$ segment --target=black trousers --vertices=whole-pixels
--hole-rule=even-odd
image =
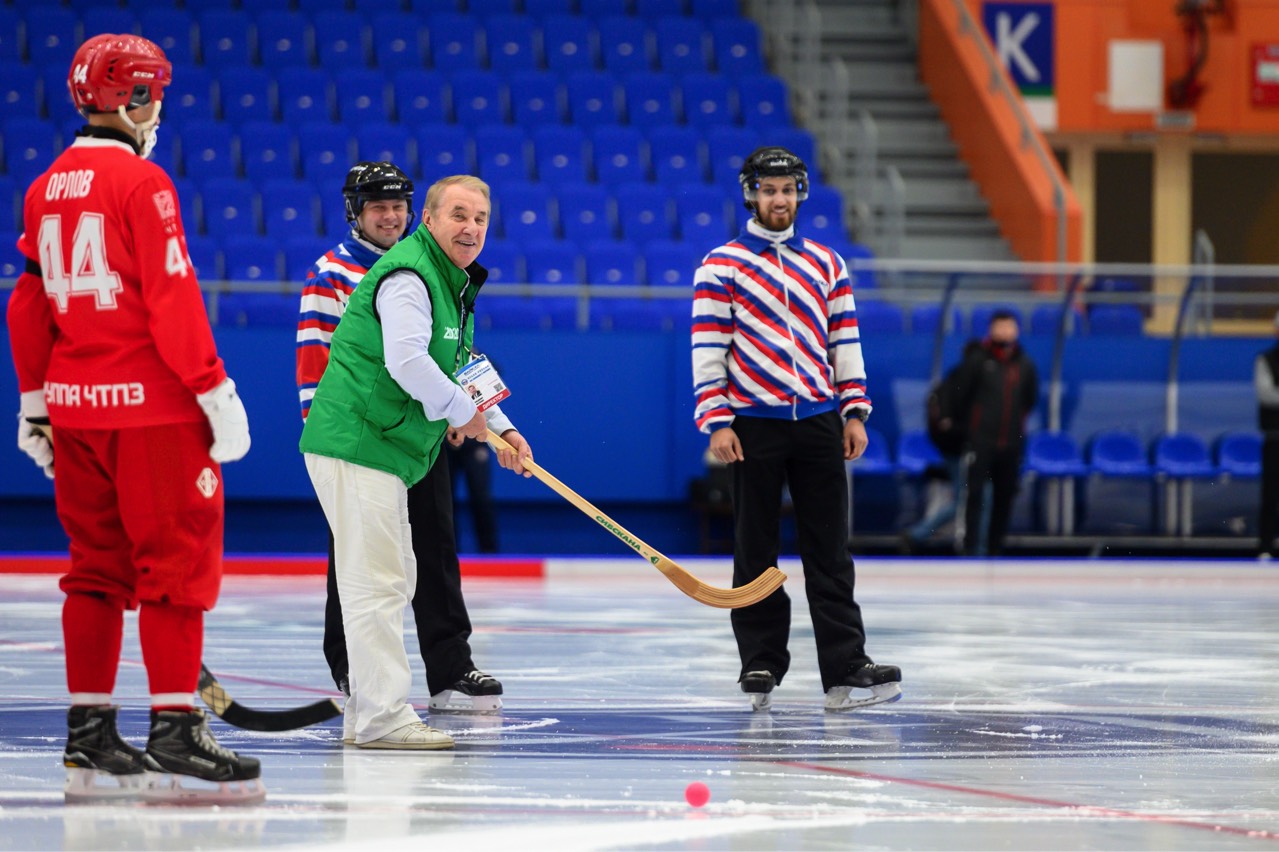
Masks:
[[[989,556],[1001,555],[1010,522],[1014,501],[1019,490],[1021,466],[1021,452],[1017,450],[978,448],[973,451],[968,471],[964,550],[967,555],[980,555],[980,534],[985,484],[991,483],[991,497],[988,531],[986,539]]]
[[[468,439],[459,447],[455,448],[446,443],[444,448],[447,453],[454,486],[451,493],[456,494],[456,480],[460,477],[464,478],[467,488],[469,508],[476,536],[477,548],[480,553],[498,553],[498,539],[497,520],[491,487],[491,451],[487,444]]]
[[[425,665],[429,692],[433,695],[448,688],[461,676],[474,668],[469,641],[472,629],[461,589],[460,570],[455,541],[451,482],[446,455],[443,451],[423,479],[408,490],[408,510],[414,555],[417,563],[417,583],[412,605],[421,654]],[[349,669],[339,594],[337,589],[332,534],[330,533],[323,650],[336,684],[346,678]]]
[[[1266,432],[1264,436],[1262,447],[1261,493],[1260,510],[1258,526],[1259,552],[1279,556],[1274,541],[1279,517],[1279,433]]]
[[[809,609],[814,629],[819,670],[824,691],[841,682],[848,671],[870,661],[864,652],[865,634],[860,608],[854,599],[855,569],[847,550],[849,500],[842,443],[843,425],[840,416],[833,412],[796,421],[738,416],[732,425],[741,442],[745,461],[733,463],[735,544],[733,586],[746,584],[777,563],[780,549],[780,524],[783,484],[790,484]],[[739,650],[742,671],[769,670],[780,684],[790,665],[788,643],[791,620],[791,601],[783,586],[757,605],[731,610],[731,621]]]

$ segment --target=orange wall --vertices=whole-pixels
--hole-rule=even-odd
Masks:
[[[976,40],[958,35],[960,13],[952,0],[922,0],[920,7],[920,73],[939,106],[964,159],[1013,251],[1024,261],[1057,261],[1059,220],[1054,205],[1052,181],[1032,146],[1025,142],[1013,103],[992,93],[988,68]],[[1081,213],[1077,200],[1050,154],[1047,163],[1064,186],[1066,209],[1066,261],[1079,261],[1082,239]]]
[[[1058,132],[1126,131],[1154,129],[1154,118],[1152,114],[1111,112],[1103,102],[1108,84],[1108,41],[1115,39],[1159,40],[1164,43],[1165,85],[1185,74],[1188,65],[1186,41],[1181,20],[1174,11],[1175,0],[1055,0],[1055,73],[1058,107]],[[1254,43],[1279,43],[1279,0],[1227,0],[1227,14],[1208,16],[1208,59],[1198,78],[1205,88],[1194,111],[1196,131],[1240,134],[1279,133],[1279,106],[1253,106],[1251,102],[1252,52]],[[969,6],[979,21],[983,0],[967,0]]]

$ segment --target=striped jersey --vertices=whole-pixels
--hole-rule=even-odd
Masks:
[[[852,286],[844,260],[828,247],[799,236],[793,228],[781,233],[769,232],[752,219],[735,239],[707,254],[696,274],[693,307],[692,353],[697,427],[706,434],[730,425],[737,414],[760,417],[800,419],[836,409],[846,419],[857,409],[871,412]]]
[[[332,335],[344,312],[351,294],[370,268],[385,252],[351,233],[344,241],[318,259],[308,271],[301,299],[296,345],[296,376],[303,419],[307,416],[315,390],[328,364]]]

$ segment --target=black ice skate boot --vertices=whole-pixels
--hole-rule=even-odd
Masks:
[[[260,779],[260,765],[257,759],[240,755],[219,745],[208,728],[206,715],[201,710],[181,711],[153,711],[151,715],[151,729],[145,757],[152,772],[165,773],[164,783],[156,784],[154,793],[146,796],[157,800],[201,804],[257,804],[265,799],[265,789]],[[182,784],[191,780],[208,784]]]
[[[744,673],[739,680],[743,692],[751,696],[752,708],[756,710],[767,710],[771,705],[771,694],[777,683],[776,678],[771,671],[763,670],[757,670]]]
[[[868,662],[850,669],[840,684],[829,689],[826,694],[825,710],[829,712],[841,712],[879,704],[897,701],[901,696],[901,673],[899,667]]]
[[[68,737],[63,759],[67,772],[64,790],[66,802],[98,801],[137,797],[150,780],[142,751],[131,746],[120,737],[116,724],[118,706],[80,706],[68,708]]]
[[[502,684],[494,677],[478,670],[471,670],[462,675],[450,687],[431,696],[429,707],[432,712],[480,714],[494,714],[500,711],[503,705],[500,697],[503,693]]]

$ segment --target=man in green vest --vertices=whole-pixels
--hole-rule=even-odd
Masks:
[[[404,609],[413,596],[417,575],[407,511],[407,489],[427,474],[449,429],[480,441],[492,427],[515,449],[497,453],[500,465],[528,476],[522,461],[533,458],[530,447],[495,405],[481,412],[453,376],[471,360],[474,300],[488,272],[476,262],[485,241],[491,206],[488,186],[476,177],[459,175],[438,180],[428,191],[421,226],[374,264],[355,290],[332,338],[329,363],[315,392],[300,443],[310,478],[334,536],[336,574],[350,661],[350,696],[345,707],[344,741],[366,749],[446,749],[454,747],[450,736],[423,723],[407,701],[412,678],[403,638]]]

